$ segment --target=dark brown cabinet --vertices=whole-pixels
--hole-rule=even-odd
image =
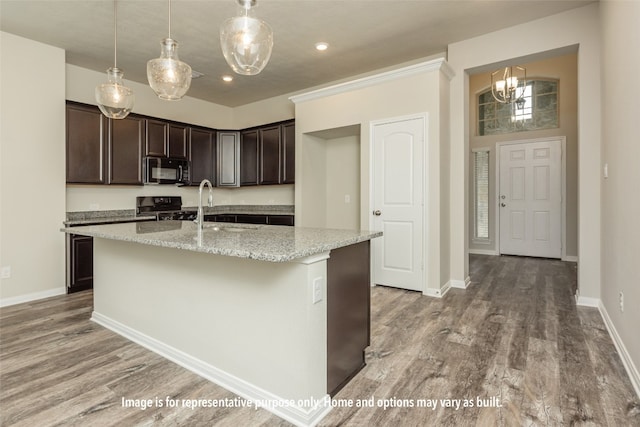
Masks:
[[[295,183],[295,121],[287,121],[239,131],[219,131],[133,114],[121,120],[106,119],[96,106],[67,101],[67,140],[66,147],[68,183],[97,184],[143,185],[142,162],[144,156],[183,158],[191,162],[191,183],[196,186],[204,179],[208,179],[218,187],[230,187]]]
[[[168,150],[168,129],[169,125],[167,122],[158,120],[146,119],[146,137],[145,156],[155,156],[166,157]]]
[[[189,141],[189,159],[191,163],[191,178],[192,185],[197,186],[203,179],[207,179],[214,185],[216,185],[216,146],[215,131],[211,130],[192,127],[190,130]]]
[[[67,164],[66,179],[68,183],[95,184],[104,184],[106,180],[105,172],[106,136],[105,128],[107,124],[107,120],[97,107],[84,106],[79,104],[69,103],[66,110],[66,160]]]
[[[258,185],[258,130],[248,130],[240,133],[240,185],[245,186]]]
[[[210,214],[205,216],[205,221],[216,222],[234,223],[257,224],[279,225],[290,226],[294,225],[294,215],[273,215],[267,214],[263,215],[259,214]]]
[[[370,245],[368,241],[332,250],[331,256],[327,261],[327,391],[332,397],[358,372],[365,366],[365,359],[364,350],[370,343]]]
[[[292,215],[269,215],[268,218],[268,224],[271,225],[275,225],[294,226],[294,216]]]
[[[188,126],[179,124],[169,123],[168,128],[168,145],[167,156],[174,158],[188,158]]]
[[[275,184],[279,184],[281,177],[281,152],[280,148],[281,142],[281,125],[274,125],[276,126],[267,127],[259,129],[259,178],[258,183],[262,185]]]
[[[71,293],[93,288],[93,237],[70,234],[68,240],[68,274],[67,293]]]
[[[124,119],[116,120],[109,120],[108,157],[109,171],[108,184],[127,184],[140,185],[143,183],[142,178],[142,154],[145,138],[145,121],[144,117],[131,114]]]
[[[295,183],[295,122],[290,122],[282,125],[281,134],[281,160],[282,164],[281,169],[281,184],[290,184]]]

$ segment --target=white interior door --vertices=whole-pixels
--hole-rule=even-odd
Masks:
[[[562,170],[562,148],[560,139],[537,142],[512,144],[500,146],[499,187],[498,197],[500,245],[500,253],[505,254],[554,258],[562,258],[562,184],[561,180]]]
[[[373,144],[372,221],[373,229],[383,231],[383,237],[372,241],[373,263],[373,280],[375,284],[423,291],[423,177],[425,126],[425,117],[375,124],[372,131]]]

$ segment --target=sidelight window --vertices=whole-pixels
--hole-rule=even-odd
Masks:
[[[490,153],[489,149],[473,150],[473,170],[474,220],[473,235],[474,241],[489,241],[489,158]]]

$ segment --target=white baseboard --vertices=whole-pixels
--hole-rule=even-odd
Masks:
[[[468,252],[469,254],[484,255],[488,255],[495,256],[499,255],[498,251],[494,250],[480,249],[469,249]]]
[[[437,298],[441,298],[447,293],[451,286],[451,282],[447,282],[441,289],[427,288],[425,292],[423,292],[424,295]]]
[[[120,335],[148,349],[210,381],[252,402],[277,402],[286,400],[211,365],[205,362],[133,329],[110,318],[94,311],[91,320]],[[329,396],[325,395],[315,407],[309,409],[299,406],[275,405],[263,408],[299,427],[310,427],[314,426],[331,411],[332,407],[328,402]]]
[[[578,257],[576,256],[564,256],[562,259],[562,261],[571,262],[578,262]]]
[[[581,306],[592,307],[599,308],[600,306],[600,299],[595,298],[585,297],[579,296],[579,294],[576,294],[575,299],[576,297],[576,305]]]
[[[600,300],[599,300],[598,308],[608,331],[620,356],[626,371],[630,379],[637,396],[640,398],[640,374],[637,368],[634,364],[625,346],[608,314],[606,309]]]
[[[5,307],[28,302],[34,301],[51,297],[55,296],[64,295],[66,292],[66,286],[61,288],[56,288],[44,291],[37,292],[21,295],[14,297],[0,299],[0,307]]]
[[[461,289],[467,289],[471,282],[471,281],[470,276],[466,277],[464,281],[460,280],[456,280],[452,279],[449,283],[450,283],[451,287]]]

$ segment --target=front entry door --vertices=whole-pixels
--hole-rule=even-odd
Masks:
[[[498,197],[500,244],[500,253],[505,254],[554,258],[561,258],[562,252],[562,206],[562,185],[561,181],[562,153],[561,139],[536,142],[509,144],[500,146],[499,157],[499,188]]]
[[[374,125],[372,130],[373,148],[373,178],[372,229],[384,231],[382,238],[372,240],[373,264],[373,280],[376,284],[414,290],[423,291],[423,179],[425,140],[425,117],[386,122]]]

